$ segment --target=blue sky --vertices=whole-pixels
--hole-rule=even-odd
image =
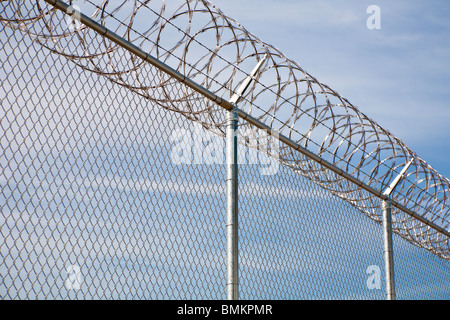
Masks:
[[[12,283],[17,284],[17,297],[128,297],[133,294],[146,297],[178,297],[189,294],[198,297],[224,297],[224,167],[203,165],[178,166],[169,160],[171,129],[191,128],[191,123],[152,104],[94,74],[76,69],[61,56],[49,55],[36,44],[27,46],[22,54],[18,54],[1,72],[20,79],[15,90],[10,90],[10,82],[2,82],[1,93],[8,97],[2,107],[8,116],[4,117],[8,133],[0,137],[1,236],[0,251],[2,258],[0,296],[16,296]],[[345,2],[255,1],[213,0],[215,4],[263,40],[279,48],[318,79],[336,89],[369,116],[398,136],[446,176],[445,149],[449,116],[445,99],[448,80],[448,45],[445,41],[450,33],[445,19],[449,12],[437,7],[428,14],[424,1],[413,7],[379,2],[382,12],[382,30],[374,31],[366,29],[366,2]],[[243,297],[384,298],[384,288],[369,292],[366,286],[366,267],[373,264],[383,267],[381,228],[345,202],[338,202],[332,197],[318,197],[324,191],[282,167],[280,174],[273,176],[254,175],[254,167],[242,166],[240,172],[241,256]],[[422,292],[425,297],[448,298],[448,263],[394,236],[399,297],[414,297]],[[67,292],[64,287],[69,263],[80,265],[84,278],[81,292]],[[10,39],[12,47],[4,47],[7,54],[19,41],[6,32],[0,40]],[[410,25],[423,16],[422,26]],[[62,95],[48,89],[51,82]],[[20,113],[15,110],[32,100]],[[7,60],[6,54],[0,54],[0,61]],[[281,186],[284,196],[275,193]],[[28,64],[31,59],[40,63]]]
[[[450,2],[441,0],[421,1],[404,0],[396,1],[316,0],[312,1],[286,0],[210,0],[227,15],[235,19],[257,37],[279,49],[317,79],[337,91],[365,114],[405,142],[414,151],[445,177],[450,178],[450,86]],[[381,30],[369,30],[365,24],[370,15],[366,13],[367,7],[374,4],[381,8]]]

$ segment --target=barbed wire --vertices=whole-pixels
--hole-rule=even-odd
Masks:
[[[321,156],[327,155],[331,163],[376,189],[384,190],[409,160],[414,158],[411,168],[396,188],[393,199],[445,229],[450,228],[450,210],[448,196],[450,181],[437,172],[396,137],[361,112],[346,99],[310,75],[276,48],[262,41],[206,0],[148,1],[123,1],[117,4],[104,0],[96,4],[88,0],[69,4],[90,4],[90,11],[82,11],[130,41],[219,96],[229,99],[242,80],[248,75],[247,70],[265,55],[269,57],[239,107],[277,131]],[[178,112],[219,134],[224,134],[224,121],[217,106],[187,90],[172,91],[175,79],[162,79],[157,86],[146,80],[145,63],[131,54],[126,62],[121,54],[116,56],[118,47],[104,38],[94,43],[91,31],[82,25],[73,24],[70,28],[61,24],[63,16],[41,0],[31,2],[20,0],[3,2],[0,19],[5,25],[25,31],[50,51],[62,55],[82,68],[106,77],[167,109]],[[280,161],[353,205],[379,223],[378,199],[363,192],[355,185],[334,174],[286,146],[281,146],[278,156]],[[396,210],[393,230],[409,241],[423,247],[448,260],[450,260],[449,238]],[[144,31],[136,31],[137,26]],[[155,90],[162,95],[154,95]]]

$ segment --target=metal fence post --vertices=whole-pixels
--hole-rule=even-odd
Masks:
[[[232,97],[229,102],[234,108],[227,111],[226,120],[226,152],[227,174],[227,265],[227,298],[230,300],[238,300],[239,296],[238,291],[239,280],[238,275],[238,128],[239,116],[237,104],[242,98],[245,92],[253,81],[256,75],[266,60],[268,56],[266,54],[257,64],[252,71],[250,75],[246,77],[236,92]]]
[[[387,300],[395,300],[395,292],[394,269],[393,253],[392,232],[392,206],[390,200],[382,200],[383,222],[383,229],[384,251],[385,266],[386,288],[386,296]]]
[[[404,167],[391,183],[386,189],[383,194],[386,198],[382,200],[382,208],[383,230],[384,251],[385,267],[386,289],[386,296],[387,300],[395,300],[395,291],[394,268],[393,254],[392,231],[392,207],[391,194],[401,180],[406,174],[408,169],[415,159],[413,157]]]
[[[226,123],[227,127],[226,136],[226,152],[227,188],[227,220],[226,224],[227,232],[227,296],[228,300],[238,300],[238,212],[238,163],[237,159],[238,139],[237,131],[238,127],[238,115],[235,109],[230,111],[227,111],[227,118]]]

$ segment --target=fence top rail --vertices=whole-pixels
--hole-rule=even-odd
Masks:
[[[284,56],[279,50],[257,38],[206,0],[189,1],[181,0],[156,6],[148,2],[135,1],[133,5],[126,5],[126,1],[113,8],[107,0],[97,4],[87,0],[87,7],[80,10],[59,0],[45,0],[51,7],[39,0],[33,4],[19,0],[1,2],[0,19],[4,25],[29,33],[40,43],[54,52],[63,55],[86,69],[107,77],[134,90],[148,99],[152,99],[147,86],[139,80],[142,63],[133,60],[133,68],[113,71],[89,67],[93,59],[111,59],[120,46],[208,99],[200,103],[201,108],[195,114],[189,111],[200,102],[188,93],[178,93],[176,99],[167,89],[165,102],[171,109],[186,115],[219,133],[223,133],[224,123],[214,120],[213,113],[217,111],[211,104],[230,110],[236,107],[228,101],[248,74],[247,65],[253,65],[264,56],[268,57],[242,101],[238,114],[240,118],[275,137],[283,143],[279,158],[281,162],[319,184],[337,196],[346,200],[377,221],[382,220],[374,209],[379,207],[379,200],[391,200],[393,206],[410,216],[411,220],[405,220],[393,225],[394,232],[450,261],[449,239],[450,213],[449,199],[450,181],[441,175],[411,150],[399,139],[370,119],[339,94],[304,71],[298,64]],[[89,47],[93,36],[91,30],[112,41],[116,46],[106,45],[98,50]],[[58,9],[82,24],[66,31],[61,25],[65,16],[58,15]],[[153,24],[140,32],[137,21],[143,13],[154,18]],[[382,193],[399,174],[403,174],[394,192],[389,196]],[[74,54],[73,47],[63,45],[75,38],[83,48],[83,54]],[[128,72],[135,74],[138,85],[117,80]],[[324,167],[340,178],[324,173]],[[405,172],[401,171],[409,161],[411,166]],[[172,41],[168,35],[182,34]],[[161,88],[169,84],[161,82]]]

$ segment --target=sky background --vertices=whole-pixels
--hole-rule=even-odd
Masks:
[[[4,133],[0,137],[0,261],[0,298],[131,298],[224,297],[225,208],[224,165],[176,165],[169,156],[172,146],[169,138],[174,129],[191,128],[193,124],[179,114],[171,114],[104,78],[75,67],[62,56],[50,54],[27,36],[8,29],[1,35],[0,72],[6,81],[0,82]],[[250,1],[213,0],[215,4],[263,40],[279,48],[319,80],[334,88],[369,116],[398,136],[442,173],[449,169],[445,162],[448,114],[445,100],[449,49],[444,50],[449,29],[444,25],[448,10],[436,7],[428,16],[424,1],[413,8],[379,2],[382,12],[382,30],[366,29],[366,7],[372,3],[341,2],[340,6],[326,2]],[[366,285],[368,265],[383,266],[381,228],[354,208],[282,166],[278,175],[262,176],[251,165],[240,167],[240,246],[242,298],[384,298],[384,287],[370,291]],[[449,275],[447,262],[394,236],[396,282],[398,298],[448,298]],[[80,266],[83,277],[80,291],[66,290],[70,264]],[[412,24],[422,19],[422,27]]]
[[[348,0],[332,1],[316,0],[312,1],[286,0],[210,0],[227,15],[235,19],[249,31],[264,41],[278,48],[289,58],[293,60],[319,81],[328,85],[346,98],[362,112],[402,140],[423,159],[445,177],[450,178],[450,98],[450,2],[441,0],[421,1],[364,1]],[[369,30],[365,22],[372,15],[365,12],[370,5],[378,5],[381,10],[381,30]]]

